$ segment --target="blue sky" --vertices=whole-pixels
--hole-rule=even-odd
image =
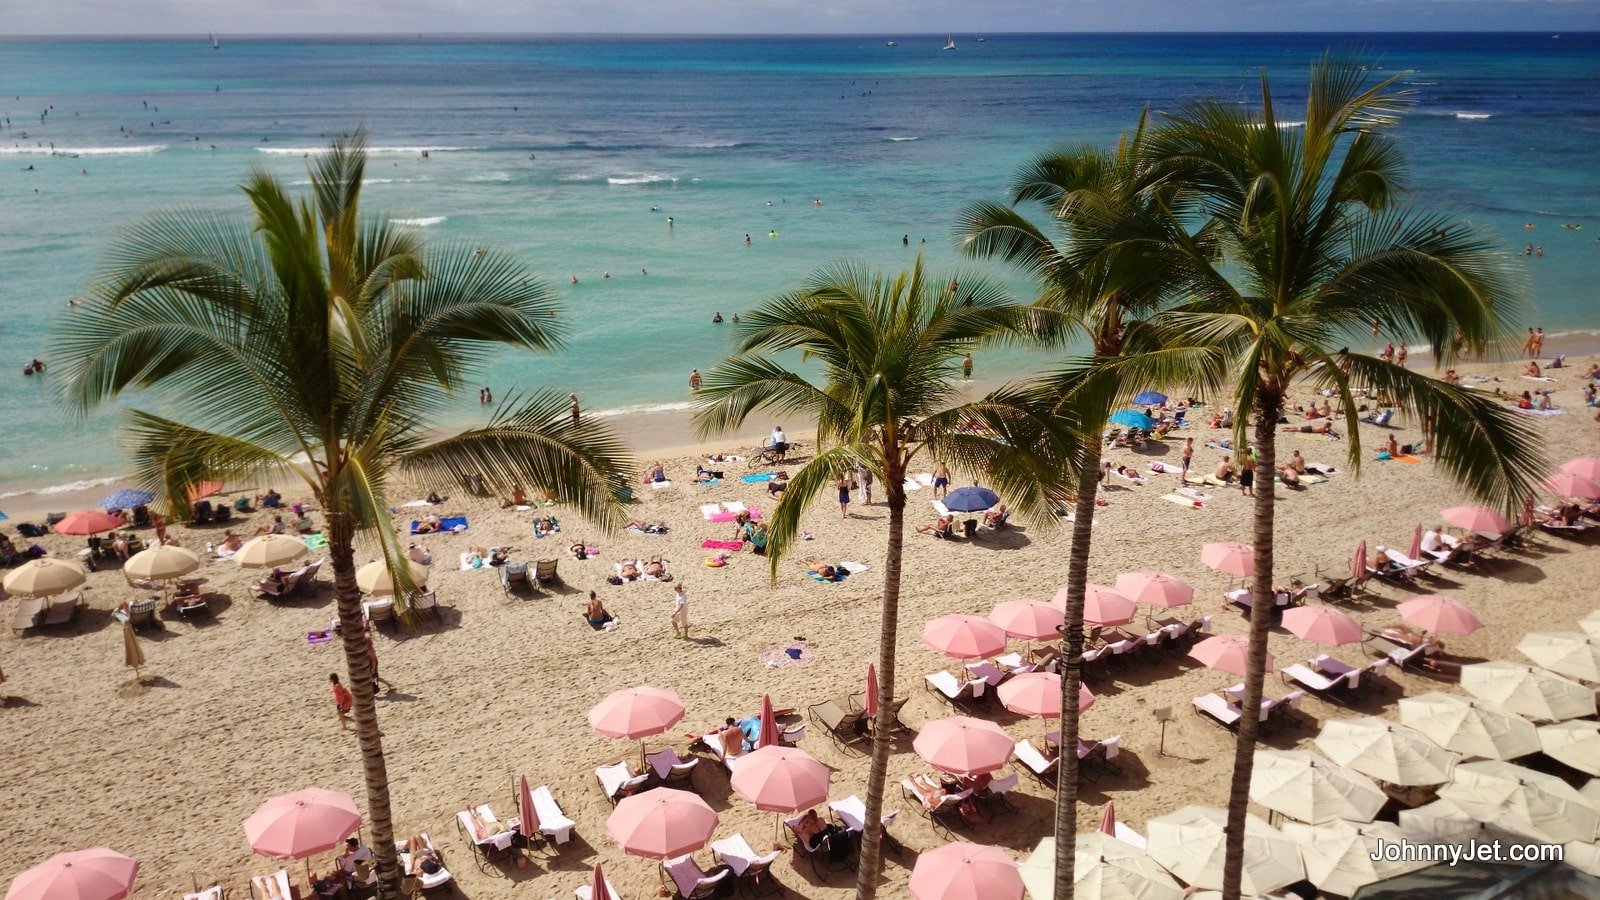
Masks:
[[[990,33],[1017,31],[1309,31],[1600,30],[1600,0],[664,0],[269,0],[0,0],[5,31],[12,34],[311,33],[838,33],[899,34],[939,32]]]

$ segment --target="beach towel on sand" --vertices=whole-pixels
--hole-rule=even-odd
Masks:
[[[707,520],[713,523],[729,523],[734,522],[737,518],[738,512],[731,510],[726,510],[709,516],[708,515]],[[747,511],[750,518],[759,521],[762,517],[760,511],[755,509],[751,509]]]
[[[1513,404],[1507,404],[1508,408],[1525,415],[1536,416],[1556,416],[1565,414],[1566,409],[1551,409],[1547,410],[1529,409],[1525,409],[1518,407]]]
[[[746,484],[761,483],[771,481],[775,476],[776,472],[765,472],[763,473],[754,473],[741,476],[741,481]]]
[[[743,549],[743,541],[705,539],[701,545],[703,549],[710,549],[739,551]]]
[[[328,546],[328,539],[326,534],[318,533],[317,534],[307,535],[302,538],[308,549],[313,550],[324,548]]]
[[[420,520],[412,520],[410,527],[410,534],[421,536],[441,533],[463,531],[468,528],[468,518],[464,516],[442,517],[439,530],[432,532],[418,532]]]
[[[1187,508],[1196,509],[1204,508],[1202,501],[1197,500],[1174,493],[1170,493],[1162,495],[1162,499]]]

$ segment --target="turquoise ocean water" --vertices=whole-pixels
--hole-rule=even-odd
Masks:
[[[1328,48],[1366,50],[1386,72],[1405,70],[1420,102],[1401,129],[1418,203],[1451,212],[1497,234],[1510,251],[1541,244],[1545,256],[1525,259],[1530,323],[1554,332],[1600,327],[1600,35],[1178,35],[954,36],[959,49],[945,53],[942,36],[673,39],[220,39],[102,40],[0,40],[0,262],[0,497],[114,477],[120,453],[109,416],[73,423],[53,398],[51,376],[24,378],[24,362],[48,354],[49,334],[119,228],[158,208],[180,205],[243,211],[236,184],[255,165],[304,184],[304,157],[339,132],[365,123],[373,147],[365,209],[407,221],[433,239],[512,248],[558,285],[573,315],[569,353],[552,358],[505,356],[483,378],[499,395],[539,385],[580,392],[588,409],[629,413],[683,408],[689,369],[710,367],[727,349],[727,332],[707,323],[793,285],[815,266],[840,257],[904,267],[920,249],[938,267],[959,263],[949,237],[957,208],[976,199],[1000,199],[1012,170],[1047,145],[1111,141],[1147,104],[1158,111],[1195,94],[1251,99],[1260,67],[1269,68],[1283,110],[1300,102],[1307,63]],[[996,352],[979,360],[988,374],[1026,368],[1030,360]],[[483,415],[471,395],[461,398],[460,423]]]

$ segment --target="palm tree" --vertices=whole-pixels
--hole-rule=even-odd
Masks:
[[[620,473],[629,467],[621,445],[602,425],[572,423],[560,392],[542,392],[501,404],[486,425],[441,438],[427,431],[495,343],[548,353],[562,346],[554,293],[520,264],[496,252],[459,246],[426,249],[414,233],[357,213],[366,154],[362,135],[338,140],[310,166],[313,200],[296,202],[274,177],[257,171],[242,185],[254,215],[248,222],[200,211],[168,211],[131,228],[117,241],[86,305],[62,329],[59,353],[67,359],[69,403],[82,414],[131,389],[148,389],[179,415],[129,410],[133,465],[139,482],[163,490],[180,511],[187,510],[187,487],[203,480],[272,476],[301,478],[323,511],[365,776],[372,842],[382,891],[394,897],[399,889],[388,789],[353,561],[357,534],[375,538],[402,588],[415,588],[388,515],[387,491],[395,477],[456,479],[478,472],[497,485],[526,484],[550,491],[604,528],[619,522]]]
[[[1397,206],[1404,173],[1397,141],[1386,132],[1409,102],[1393,78],[1375,82],[1367,66],[1325,57],[1313,66],[1301,127],[1279,122],[1264,73],[1261,108],[1251,111],[1231,102],[1200,100],[1185,105],[1151,137],[1150,154],[1185,190],[1179,205],[1199,224],[1194,237],[1175,240],[1168,246],[1196,298],[1159,318],[1188,344],[1210,344],[1226,354],[1239,381],[1232,399],[1240,411],[1235,440],[1242,443],[1252,414],[1257,471],[1253,534],[1255,560],[1249,658],[1242,709],[1256,709],[1261,699],[1267,640],[1273,567],[1275,430],[1292,384],[1334,390],[1343,406],[1350,468],[1357,469],[1362,457],[1352,382],[1390,396],[1432,430],[1437,463],[1473,495],[1509,510],[1530,493],[1543,461],[1533,433],[1492,399],[1348,349],[1373,324],[1399,339],[1425,342],[1440,363],[1451,361],[1457,334],[1470,347],[1504,338],[1515,308],[1504,256],[1465,225]],[[1240,723],[1229,800],[1224,896],[1239,897],[1246,811],[1258,722],[1247,715]],[[1109,228],[1099,239],[1113,249],[1120,238]]]
[[[801,515],[844,474],[864,465],[882,485],[889,514],[878,665],[879,687],[857,891],[861,898],[875,897],[880,863],[881,813],[891,739],[906,494],[903,486],[915,458],[930,456],[989,479],[1021,516],[1036,520],[1047,516],[1046,492],[1059,481],[1058,471],[1019,438],[1053,434],[1056,424],[1035,417],[1004,390],[974,403],[962,403],[955,383],[960,359],[981,343],[1020,333],[1025,309],[1009,301],[1000,287],[978,278],[930,279],[919,258],[912,270],[891,276],[846,263],[819,270],[797,289],[768,300],[743,318],[737,353],[706,373],[695,418],[702,437],[736,428],[755,410],[816,420],[819,452],[792,477],[770,520],[767,550],[773,575],[797,541]],[[820,383],[814,384],[769,354],[799,349],[804,361],[818,363]]]
[[[1145,160],[1146,120],[1142,115],[1137,127],[1111,152],[1083,148],[1048,152],[1023,166],[1012,181],[1012,206],[978,203],[964,211],[957,235],[966,251],[973,256],[1003,259],[1040,281],[1040,295],[1032,311],[1036,335],[1051,344],[1067,336],[1087,337],[1091,356],[1072,360],[1032,382],[1031,389],[1046,405],[1042,415],[1054,417],[1072,437],[1064,453],[1068,476],[1076,479],[1071,547],[1066,580],[1066,624],[1060,658],[1062,682],[1061,746],[1076,747],[1079,730],[1079,691],[1084,640],[1084,602],[1102,450],[1101,431],[1116,405],[1142,386],[1215,382],[1218,357],[1207,348],[1166,347],[1144,320],[1171,303],[1178,282],[1167,263],[1171,255],[1147,253],[1147,246],[1160,244],[1180,227],[1166,212],[1173,190]],[[1056,897],[1071,897],[1074,883],[1078,759],[1071,752],[1060,757],[1056,797]],[[1074,239],[1079,226],[1147,235],[1148,241],[1126,240],[1087,259]],[[1014,207],[1027,202],[1037,203],[1051,217],[1061,244]]]

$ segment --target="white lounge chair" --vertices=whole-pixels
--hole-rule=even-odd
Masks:
[[[996,657],[993,661],[995,666],[1005,671],[1012,676],[1034,672],[1038,669],[1037,664],[1023,660],[1021,654],[1016,652]]]
[[[1058,758],[1048,758],[1027,740],[1016,742],[1014,749],[1014,756],[1032,773],[1043,780],[1049,776],[1053,776],[1058,764]]]
[[[189,893],[184,895],[184,900],[222,900],[223,892],[222,886],[219,884],[194,893]]]
[[[925,676],[928,685],[954,704],[969,696],[974,700],[980,700],[984,695],[988,683],[983,677],[967,680],[963,686],[950,672],[942,670]]]
[[[989,661],[985,660],[966,664],[965,668],[971,677],[983,679],[990,688],[997,687],[1007,678],[1008,673],[998,668]]]
[[[557,844],[563,844],[570,840],[576,823],[564,814],[548,786],[541,785],[530,793],[534,808],[540,820],[540,832]]]
[[[1298,684],[1320,696],[1329,694],[1348,687],[1347,676],[1343,674],[1335,675],[1331,678],[1303,664],[1296,664],[1280,669],[1280,676],[1287,682]]]
[[[842,800],[829,802],[829,807],[848,832],[860,833],[864,830],[866,813],[865,803],[857,795],[852,795]],[[881,815],[881,826],[886,830],[898,818],[898,810]]]
[[[424,892],[444,887],[450,884],[454,877],[440,861],[440,869],[432,874],[421,872],[415,875],[421,888]],[[408,846],[409,838],[395,841],[395,846],[403,873],[410,872],[412,860],[411,855],[412,848]],[[428,834],[424,833],[419,835],[426,849],[436,850]]]
[[[636,774],[632,769],[629,761],[623,760],[613,765],[597,767],[594,771],[607,799],[615,805],[624,796],[642,788],[649,779],[648,773]]]
[[[1227,728],[1232,729],[1236,728],[1241,718],[1240,711],[1230,704],[1220,695],[1213,693],[1194,698],[1192,702],[1197,713],[1202,714],[1208,717]]]
[[[695,861],[692,854],[664,861],[662,865],[677,887],[680,896],[686,900],[698,900],[714,896],[721,881],[734,873],[729,869],[722,869],[714,875],[707,875]]]
[[[489,804],[482,804],[471,810],[462,810],[457,813],[458,826],[464,837],[474,849],[480,868],[487,871],[493,854],[509,851],[517,835],[516,831],[501,824],[501,830],[492,834],[479,835],[474,825],[472,814],[476,813],[479,818],[490,822],[501,823]]]
[[[1118,840],[1140,849],[1145,849],[1146,845],[1145,837],[1130,827],[1117,820],[1114,824],[1114,837]]]
[[[693,771],[700,760],[697,756],[686,761],[679,757],[674,748],[669,747],[651,754],[646,757],[653,773],[663,782],[692,782]]]
[[[259,875],[251,878],[252,892],[255,900],[289,900],[293,896],[291,884],[286,869],[281,869],[270,875]]]
[[[729,837],[712,843],[711,847],[718,861],[729,869],[735,877],[748,883],[752,888],[765,880],[773,863],[781,856],[782,848],[774,849],[763,855],[757,854],[740,832]]]
[[[801,722],[796,724],[780,728],[779,737],[781,743],[789,745],[796,745],[804,737],[806,730],[805,722]]]

